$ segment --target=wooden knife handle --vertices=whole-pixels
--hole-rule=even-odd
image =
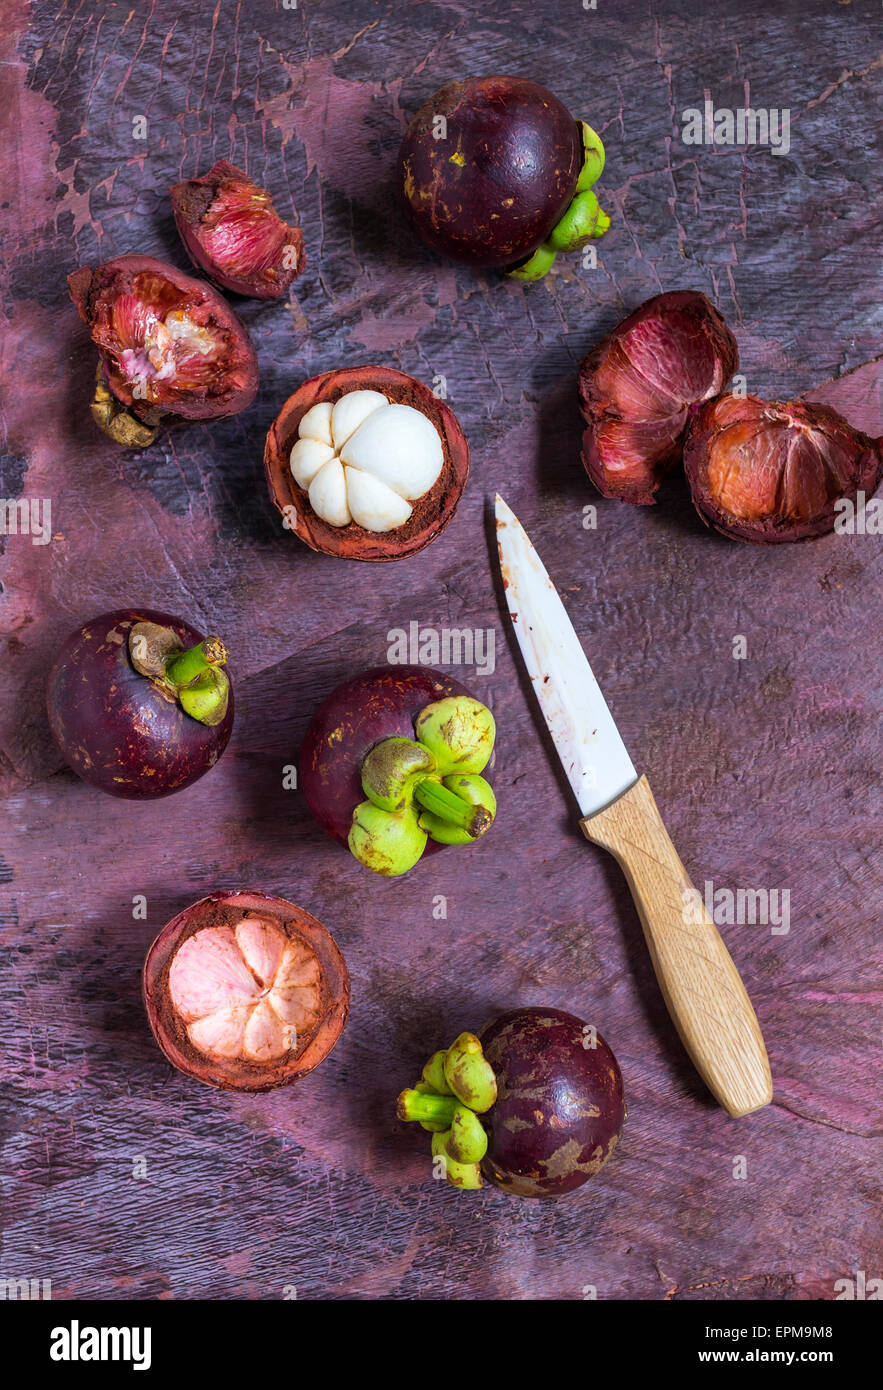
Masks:
[[[751,1002],[721,936],[695,891],[667,832],[646,777],[642,776],[630,789],[602,811],[580,821],[587,839],[609,850],[620,861],[639,913],[652,962],[668,1009],[686,1049],[710,1091],[731,1116],[739,1117],[765,1106],[772,1098],[772,1079],[761,1031]]]

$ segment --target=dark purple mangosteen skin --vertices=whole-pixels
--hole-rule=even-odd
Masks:
[[[528,1007],[506,1012],[486,1025],[480,1035],[484,1052],[497,1077],[498,1100],[481,1119],[490,1140],[481,1171],[486,1180],[510,1194],[527,1197],[557,1197],[575,1190],[600,1170],[617,1145],[626,1116],[621,1073],[614,1054],[600,1034],[595,1034],[596,1047],[585,1046],[587,1024],[572,1014],[552,1008]]]
[[[425,706],[446,696],[469,694],[459,682],[430,668],[404,665],[374,668],[335,689],[312,718],[301,750],[300,781],[308,806],[317,823],[331,836],[346,845],[354,809],[366,799],[361,782],[361,765],[373,745],[389,737],[415,737],[414,720]],[[429,840],[424,855],[445,847]]]
[[[230,739],[234,715],[232,686],[227,712],[222,723],[212,727],[201,724],[163,696],[151,680],[135,671],[128,654],[128,634],[135,624],[146,621],[172,628],[185,649],[197,644],[205,636],[178,618],[148,609],[126,609],[97,617],[78,628],[63,644],[48,679],[47,709],[51,730],[67,762],[82,779],[108,793],[131,800],[164,797],[194,782],[215,765]]]
[[[573,196],[582,164],[582,139],[574,117],[551,92],[534,82],[516,77],[496,75],[449,83],[428,100],[412,120],[399,153],[399,180],[411,223],[419,236],[433,249],[452,260],[484,267],[512,265],[531,255],[559,221]],[[445,138],[434,138],[435,120],[441,115],[448,124]]]

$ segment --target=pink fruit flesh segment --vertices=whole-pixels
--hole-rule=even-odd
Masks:
[[[237,201],[232,202],[220,190],[212,211],[213,225],[203,227],[198,235],[210,257],[226,271],[243,276],[258,274],[278,264],[282,256],[288,230],[278,217],[259,200],[243,210]]]
[[[158,293],[152,301],[137,294],[118,295],[101,321],[96,321],[94,335],[98,344],[115,356],[121,374],[128,383],[139,387],[142,399],[153,401],[161,392],[161,383],[168,381],[180,390],[208,389],[217,377],[217,363],[223,347],[222,338],[208,327],[199,324],[182,308],[171,308],[161,300]]]
[[[321,1005],[321,971],[317,957],[303,941],[289,938],[275,923],[252,915],[231,926],[206,927],[187,939],[176,954],[169,969],[169,990],[173,1007],[187,1027],[190,1042],[204,1055],[266,1063],[290,1051],[318,1024]]]

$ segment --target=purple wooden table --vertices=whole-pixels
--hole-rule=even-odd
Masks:
[[[801,547],[750,549],[705,532],[676,478],[656,509],[634,509],[594,497],[580,466],[575,371],[583,352],[640,300],[664,288],[699,288],[717,301],[737,334],[749,390],[784,399],[818,387],[860,426],[880,434],[880,6],[867,0],[741,0],[703,16],[695,4],[521,0],[499,5],[338,0],[189,6],[11,0],[2,9],[3,450],[0,497],[52,500],[51,544],[13,535],[1,543],[0,780],[2,1278],[51,1278],[54,1297],[194,1298],[375,1298],[600,1298],[833,1299],[837,1281],[883,1275],[879,1233],[880,608],[883,537],[837,534]],[[661,1002],[628,893],[615,865],[582,839],[528,699],[489,561],[486,506],[497,488],[520,515],[559,585],[636,762],[647,771],[680,852],[697,883],[790,892],[790,928],[723,926],[765,1030],[775,1082],[774,1104],[741,1123],[714,1107],[686,1060]],[[262,390],[250,411],[216,427],[176,431],[142,454],[120,452],[94,430],[86,410],[95,358],[63,283],[75,266],[138,250],[184,262],[164,190],[223,156],[244,165],[305,228],[310,265],[284,305],[237,304],[261,356]],[[402,881],[377,881],[320,834],[283,778],[318,700],[346,675],[386,659],[390,630],[414,624],[493,631],[495,669],[451,668],[497,713],[499,824],[472,853],[437,855]],[[614,222],[592,271],[565,259],[547,282],[527,287],[440,264],[411,240],[393,206],[394,151],[410,114],[446,78],[482,71],[519,71],[547,84],[602,132],[609,156],[599,193]],[[146,946],[174,912],[211,889],[241,885],[283,895],[318,915],[342,943],[354,982],[351,1021],[334,1054],[305,1083],[265,1098],[217,1094],[171,1071],[152,1041],[139,1000]],[[522,1203],[491,1190],[465,1196],[430,1180],[427,1136],[396,1124],[393,1099],[435,1047],[516,1003],[562,1005],[595,1022],[617,1051],[631,1111],[621,1152],[581,1194],[556,1204]],[[414,560],[368,568],[313,555],[281,530],[264,490],[263,437],[282,400],[308,374],[374,360],[430,381],[441,375],[473,450],[472,482],[446,535]],[[57,644],[82,619],[133,601],[180,613],[229,642],[240,710],[229,753],[197,787],[154,806],[112,802],[61,768],[41,711],[46,674]],[[680,114],[709,95],[718,106],[790,109],[790,152],[683,145]]]

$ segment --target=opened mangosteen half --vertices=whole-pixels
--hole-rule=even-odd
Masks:
[[[824,404],[803,401],[769,402],[754,396],[724,395],[693,412],[686,435],[683,461],[694,504],[704,521],[732,539],[763,544],[792,542],[814,538],[835,530],[839,507],[845,500],[856,504],[859,492],[869,499],[883,479],[883,440],[875,440],[852,428],[840,414]]]
[[[232,685],[224,668],[229,653],[217,636],[205,637],[184,620],[148,609],[126,609],[99,616],[82,625],[62,645],[48,678],[47,711],[51,731],[68,764],[85,781],[112,795],[132,799],[156,799],[189,786],[215,765],[230,739],[234,717]]]
[[[218,292],[204,280],[197,279],[154,257],[127,254],[92,268],[82,267],[67,278],[71,296],[97,347],[101,358],[92,413],[98,426],[119,444],[142,447],[151,442],[162,419],[210,420],[236,414],[251,405],[258,387],[257,357],[248,332]]]
[[[559,251],[570,252],[603,235],[610,223],[591,188],[604,169],[605,153],[600,137],[583,121],[575,119],[557,97],[541,85],[520,77],[493,75],[448,83],[427,101],[410,124],[399,153],[399,184],[412,227],[426,244],[445,257],[474,266],[507,268],[513,279],[538,280],[549,271]]]
[[[348,1015],[350,986],[344,957],[328,930],[307,912],[285,900],[258,892],[216,892],[182,911],[165,926],[151,947],[144,966],[143,989],[148,1019],[159,1047],[174,1067],[197,1081],[230,1090],[265,1091],[299,1080],[323,1061],[341,1036]]]
[[[483,775],[494,749],[495,727],[491,712],[456,681],[426,667],[377,667],[343,684],[328,697],[311,721],[301,750],[300,781],[311,813],[324,830],[347,847],[356,859],[377,874],[394,877],[409,871],[422,856],[446,845],[468,846],[484,836],[497,814],[495,795]]]
[[[460,1189],[478,1189],[486,1181],[510,1194],[523,1197],[560,1197],[578,1188],[601,1170],[618,1144],[627,1113],[620,1070],[614,1054],[597,1030],[570,1013],[555,1008],[527,1007],[506,1012],[489,1022],[478,1035],[462,1032],[450,1047],[432,1054],[415,1086],[400,1093],[397,1109],[399,1119],[418,1122],[432,1133],[433,1174]]]
[[[315,551],[366,561],[391,561],[415,554],[436,538],[452,519],[469,475],[468,443],[452,411],[423,384],[399,371],[377,365],[328,372],[306,381],[285,404],[267,435],[265,467],[271,498],[282,515],[284,525]]]

